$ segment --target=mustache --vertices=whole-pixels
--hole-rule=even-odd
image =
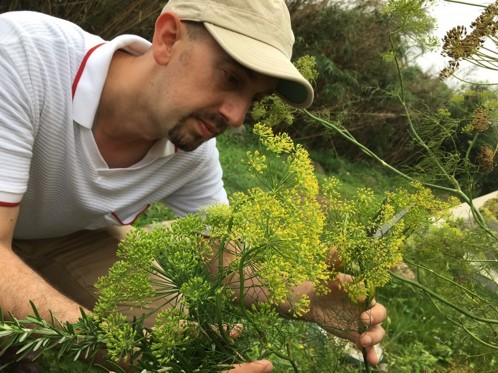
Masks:
[[[200,111],[192,114],[192,116],[203,121],[213,128],[214,132],[220,133],[226,130],[229,126],[226,118],[219,114],[205,111]]]

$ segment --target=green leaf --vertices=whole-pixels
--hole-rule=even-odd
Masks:
[[[3,337],[11,335],[14,333],[12,330],[2,330],[4,331],[0,331],[0,338]]]
[[[0,351],[0,356],[9,348],[15,343],[17,339],[17,335],[13,335],[9,337],[11,338],[4,337],[2,340],[2,348]],[[1,369],[0,369],[1,372],[3,370]]]
[[[30,335],[30,332],[24,332],[19,339],[18,342],[20,342],[20,343],[27,339]]]
[[[42,320],[42,319],[35,305],[32,301],[31,299],[30,301],[29,301],[35,315],[38,320]]]
[[[77,358],[79,358],[82,351],[83,350],[78,350],[76,354],[75,355],[73,360],[75,361],[79,359]]]
[[[35,346],[34,345],[33,351],[37,351],[44,343],[45,342],[49,339],[46,338],[43,338],[39,339]]]
[[[27,341],[16,353],[21,356],[17,359],[20,360],[26,356],[32,349],[31,349],[33,345],[34,345],[36,341]]]

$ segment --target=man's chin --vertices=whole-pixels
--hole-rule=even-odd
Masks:
[[[195,150],[201,145],[205,142],[203,140],[202,142],[194,143],[187,143],[189,144],[183,143],[177,143],[173,142],[173,143],[176,147],[182,151],[186,152],[190,152]]]
[[[191,134],[183,133],[173,131],[169,133],[169,140],[179,149],[186,152],[190,152],[195,150],[205,142],[210,140],[203,137]]]

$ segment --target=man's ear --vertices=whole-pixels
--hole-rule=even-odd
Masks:
[[[154,58],[159,65],[164,65],[168,63],[173,52],[173,45],[181,38],[182,34],[185,30],[178,16],[174,13],[164,13],[160,15],[156,21],[152,44],[153,54]]]

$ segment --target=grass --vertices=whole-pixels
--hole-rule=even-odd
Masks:
[[[253,176],[248,173],[248,167],[242,162],[246,157],[247,151],[260,147],[257,140],[253,134],[243,131],[239,132],[227,132],[217,138],[217,145],[220,152],[220,160],[223,170],[223,180],[228,196],[237,191],[244,191],[254,186],[256,182]]]

